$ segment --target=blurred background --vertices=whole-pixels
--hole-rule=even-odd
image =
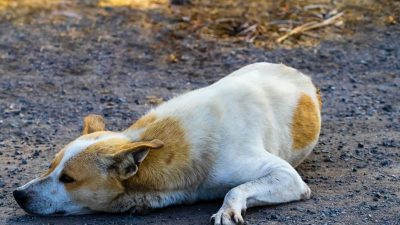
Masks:
[[[0,5],[0,18],[18,24],[50,24],[57,28],[62,24],[67,25],[64,35],[73,38],[78,38],[87,33],[108,36],[117,35],[107,32],[108,30],[99,31],[95,26],[107,22],[116,26],[129,26],[133,28],[141,28],[155,32],[165,38],[183,39],[187,36],[191,36],[205,40],[222,40],[230,42],[238,42],[242,41],[265,47],[276,47],[278,43],[288,47],[296,44],[311,45],[322,39],[336,39],[343,35],[352,35],[360,24],[371,23],[378,25],[388,25],[397,23],[399,14],[399,1],[349,0],[345,1],[335,0],[280,0],[276,1],[236,0],[215,1],[199,0],[87,0],[80,1],[66,0],[1,0]],[[288,37],[281,38],[289,32],[299,27],[298,31]],[[309,29],[312,23],[320,25]],[[114,20],[115,16],[119,16],[120,20]]]

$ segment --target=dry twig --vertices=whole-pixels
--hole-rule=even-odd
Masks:
[[[321,22],[314,22],[316,21],[306,23],[295,28],[283,36],[277,39],[276,42],[279,43],[283,42],[284,40],[293,35],[305,32],[310,30],[319,28],[330,25],[334,24],[338,18],[339,18],[345,13],[341,12]]]

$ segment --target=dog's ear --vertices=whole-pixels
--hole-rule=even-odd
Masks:
[[[90,114],[84,118],[83,125],[83,129],[82,133],[83,135],[88,134],[99,131],[106,131],[104,119],[102,116],[94,114]]]
[[[108,169],[111,174],[117,177],[121,180],[125,180],[135,175],[141,162],[145,159],[151,149],[158,149],[164,146],[164,144],[161,140],[155,139],[151,141],[134,142],[117,146],[113,153],[105,155],[104,158],[106,160],[106,164],[108,164]]]

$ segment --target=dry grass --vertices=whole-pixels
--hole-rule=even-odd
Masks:
[[[315,45],[322,40],[331,39],[339,39],[345,36],[353,34],[358,25],[373,23],[377,25],[390,25],[398,22],[400,13],[400,1],[394,1],[362,0],[344,0],[340,1],[322,0],[285,0],[269,1],[247,0],[192,0],[191,5],[179,6],[171,6],[167,0],[86,0],[81,2],[69,0],[1,0],[0,5],[0,20],[11,20],[17,23],[29,23],[34,13],[39,13],[52,15],[51,19],[60,14],[67,17],[96,16],[96,10],[105,15],[104,8],[130,8],[142,11],[141,19],[130,21],[134,24],[138,24],[147,29],[152,29],[156,32],[163,27],[169,29],[173,36],[193,35],[200,39],[208,41],[248,43],[258,46],[269,48],[280,46],[286,47]],[[149,11],[159,10],[171,20],[158,20],[151,18]]]
[[[182,19],[187,24],[180,24],[179,29],[187,29],[197,34],[206,39],[214,39],[244,42],[249,42],[258,46],[269,47],[274,47],[277,45],[283,45],[287,47],[295,45],[313,45],[317,43],[322,39],[337,39],[345,35],[354,33],[351,25],[363,23],[376,22],[381,22],[389,19],[393,23],[399,20],[393,8],[400,8],[400,3],[391,2],[381,3],[381,1],[365,0],[334,1],[322,0],[305,0],[290,1],[286,0],[270,1],[254,1],[238,0],[234,1],[220,0],[213,1],[208,0],[193,1],[193,5],[176,8],[172,8],[173,14],[180,15]]]

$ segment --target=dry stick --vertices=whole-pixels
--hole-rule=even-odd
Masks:
[[[334,24],[335,20],[342,16],[343,14],[343,12],[341,12],[332,17],[329,18],[321,22],[309,22],[299,26],[295,28],[288,33],[281,37],[276,40],[277,43],[280,43],[292,35],[319,28],[333,24]]]

